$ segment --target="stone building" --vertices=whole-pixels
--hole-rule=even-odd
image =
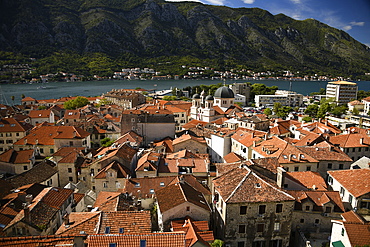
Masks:
[[[120,106],[124,108],[125,109],[130,109],[135,107],[146,102],[146,98],[143,94],[133,91],[122,89],[121,90],[113,89],[113,90],[103,95],[103,97],[112,103]]]
[[[270,246],[287,246],[290,238],[292,218],[292,213],[294,205],[294,198],[280,189],[277,185],[266,181],[246,166],[242,165],[235,168],[231,167],[221,175],[213,180],[213,188],[214,228],[215,238],[219,238],[225,241],[225,246],[234,247],[253,246],[251,247]]]

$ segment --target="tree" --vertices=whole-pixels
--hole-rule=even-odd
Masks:
[[[64,104],[64,108],[68,110],[75,109],[82,107],[88,104],[89,104],[89,102],[87,98],[80,96],[77,97],[77,98],[67,101]]]
[[[101,146],[103,147],[107,147],[111,146],[114,142],[114,141],[107,137],[103,139],[100,141]]]
[[[177,96],[165,96],[164,95],[163,100],[168,101],[173,101],[177,99]]]
[[[343,116],[341,115],[345,114],[348,109],[348,107],[347,106],[343,104],[344,105],[339,105],[332,107],[331,111],[329,112],[331,113],[335,116],[338,117]]]
[[[309,115],[311,117],[316,117],[317,113],[319,108],[318,105],[314,104],[312,104],[308,106],[304,112],[304,113]]]
[[[24,93],[23,95],[22,93],[21,98],[24,99],[25,97]]]
[[[222,247],[224,243],[222,240],[216,239],[211,243],[211,246],[214,247]]]
[[[265,110],[264,108],[264,114],[268,116],[272,115],[272,110],[270,108],[266,108]]]
[[[312,122],[312,118],[308,116],[305,117],[304,118],[303,116],[302,121],[307,122]]]
[[[359,115],[360,112],[359,111],[357,108],[353,108],[352,113],[354,115]]]

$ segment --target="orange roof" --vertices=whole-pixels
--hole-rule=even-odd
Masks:
[[[119,246],[132,247],[138,247],[141,243],[145,241],[145,246],[150,247],[185,247],[185,232],[163,232],[161,233],[157,233],[137,234],[137,233],[117,235],[89,235],[87,239],[88,245],[90,247],[106,247],[111,243],[115,243]]]
[[[356,198],[368,193],[370,193],[370,169],[354,169],[352,170],[344,170],[328,171],[328,174],[336,180]]]
[[[223,157],[226,163],[232,163],[237,162],[243,160],[244,160],[244,158],[237,154],[233,152],[231,152]]]
[[[344,226],[350,242],[352,247],[353,246],[365,246],[370,244],[370,224],[363,224],[345,223],[344,221]]]
[[[251,171],[248,167],[244,166],[240,167],[240,166],[233,169],[214,179],[213,180],[214,187],[226,203],[254,202],[259,202],[290,201],[294,200],[294,198],[282,190],[264,180],[255,173]]]
[[[362,224],[365,223],[364,219],[355,212],[352,210],[347,212],[346,212],[342,214],[342,218],[343,218],[345,222],[350,223],[358,223]]]
[[[325,181],[318,172],[306,171],[302,172],[287,172],[286,174],[286,178],[288,178],[302,185],[308,189],[321,190],[327,190],[327,186]]]
[[[199,126],[204,126],[209,123],[202,121],[194,119],[190,121],[182,126],[182,128],[186,129],[193,128]]]
[[[54,145],[54,139],[78,139],[85,138],[91,134],[82,129],[71,126],[41,126],[31,131],[31,133],[17,141],[14,145],[37,145],[35,144],[42,145]]]
[[[297,202],[301,203],[306,199],[310,199],[317,206],[322,207],[329,202],[331,202],[339,207],[342,212],[345,212],[345,209],[338,191],[300,191],[288,190],[290,191],[286,191],[293,196],[296,200]]]
[[[172,145],[176,145],[182,142],[189,141],[191,140],[205,145],[206,143],[206,142],[203,137],[197,137],[187,134],[185,134],[173,140]]]
[[[332,136],[330,137],[329,141],[334,144],[338,144],[339,146],[344,148],[359,147],[368,147],[370,144],[370,138],[368,135],[361,133],[352,133],[348,134],[344,134],[342,135]]]
[[[186,183],[178,183],[172,184],[160,190],[156,191],[157,202],[159,206],[161,212],[163,213],[169,210],[186,202],[191,203],[208,211],[210,211],[210,208],[207,202],[202,193],[196,190],[192,187]]]
[[[51,113],[51,110],[33,110],[27,115],[31,118],[49,118]]]
[[[111,200],[118,197],[121,193],[119,192],[113,192],[101,191],[98,195],[94,204],[94,207],[99,207],[110,200]]]
[[[0,133],[13,132],[24,132],[32,128],[32,125],[26,124],[27,123],[22,123],[13,118],[1,118],[0,121]]]
[[[211,246],[207,242],[212,242],[214,239],[213,232],[208,230],[208,222],[206,221],[198,221],[194,222],[190,217],[186,217],[186,219],[185,220],[181,220],[171,221],[171,223],[173,231],[182,231],[186,232],[186,238],[187,246],[193,246],[199,241],[207,246]],[[203,229],[199,229],[198,226],[200,226],[206,228],[205,230]]]
[[[17,164],[23,164],[30,163],[31,159],[33,155],[34,151],[33,149],[28,150],[16,151],[13,149],[11,149],[1,154],[0,155],[0,161],[8,163]]]
[[[32,101],[36,101],[36,99],[30,97],[26,97],[21,100],[23,102]]]
[[[116,161],[112,161],[112,162],[100,170],[96,176],[93,178],[98,179],[106,179],[107,177],[107,172],[111,169],[116,171],[117,173],[117,178],[126,178],[131,174],[130,170],[123,165]]]

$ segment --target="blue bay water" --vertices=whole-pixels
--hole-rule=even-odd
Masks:
[[[95,81],[73,82],[54,82],[44,83],[22,84],[1,84],[0,96],[0,103],[6,104],[4,103],[12,104],[11,96],[15,97],[14,103],[19,105],[22,94],[39,100],[42,99],[55,99],[67,96],[99,96],[113,89],[134,89],[140,87],[148,90],[153,89],[160,90],[169,89],[172,87],[176,87],[181,89],[187,86],[194,86],[203,84],[208,85],[220,83],[224,83],[224,81],[218,80],[163,80],[159,81],[151,80],[108,80],[106,81]],[[290,86],[290,81],[266,80],[251,81],[237,80],[227,80],[225,84],[231,84],[235,82],[242,83],[242,82],[261,83],[265,84],[267,86],[278,86],[279,89],[286,90],[293,89],[291,90],[308,96],[311,92],[318,92],[322,88],[326,88],[327,82],[325,81],[292,81]],[[360,90],[370,91],[370,81],[356,81]]]

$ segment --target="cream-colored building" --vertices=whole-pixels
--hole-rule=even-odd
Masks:
[[[328,82],[326,89],[326,92],[327,98],[334,98],[334,100],[338,103],[345,103],[345,104],[354,100],[357,98],[357,94],[358,90],[357,84],[353,82],[343,81],[335,81],[333,82]]]

